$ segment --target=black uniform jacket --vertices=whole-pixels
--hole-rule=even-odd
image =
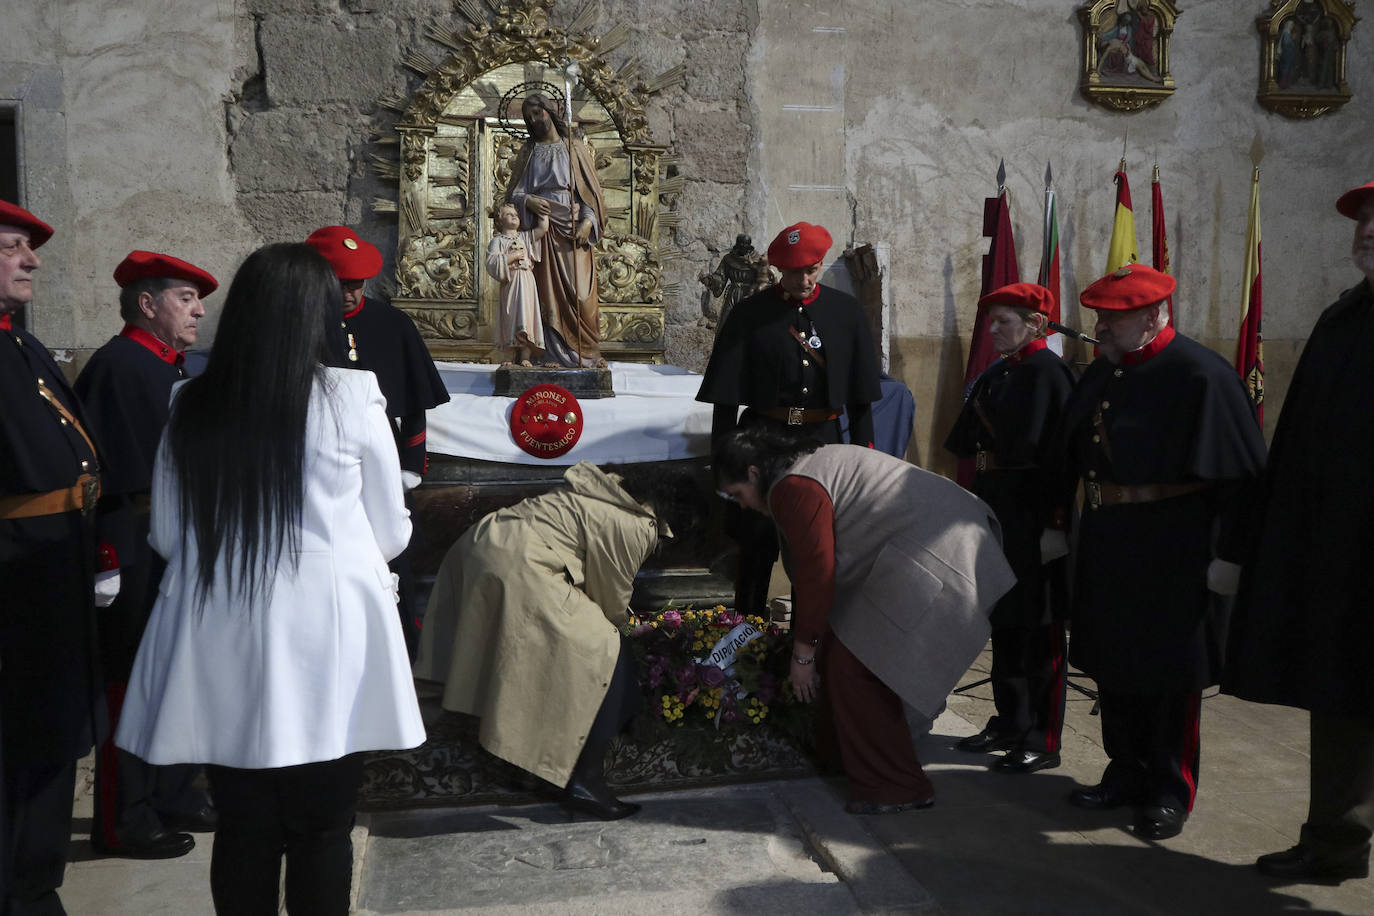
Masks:
[[[92,594],[96,544],[96,516],[72,511],[46,516],[0,520],[0,721],[6,766],[21,762],[65,763],[88,752],[103,724],[103,691],[94,654],[94,613]],[[44,346],[24,330],[3,330],[0,339],[0,497],[39,493],[71,487],[80,475],[98,469],[98,459],[83,439],[38,393],[38,379],[85,426],[82,407]]]
[[[1321,315],[1304,348],[1277,423],[1258,508],[1256,536],[1245,562],[1232,628],[1224,690],[1249,700],[1295,706],[1330,715],[1367,718],[1374,715],[1374,607],[1369,598],[1369,572],[1374,560],[1374,376],[1369,367],[1369,341],[1374,338],[1374,295],[1367,280],[1345,294]]]
[[[148,544],[148,497],[158,445],[169,415],[171,388],[184,377],[179,354],[146,332],[127,327],[94,353],[73,387],[81,399],[103,458],[102,499],[124,496],[130,501],[120,520],[131,532],[119,554],[121,589],[113,604],[97,614],[105,679],[122,684],[127,678],[165,565]]]
[[[339,365],[373,371],[387,403],[387,414],[393,421],[402,468],[422,475],[425,469],[425,411],[449,400],[448,392],[418,331],[409,316],[385,300],[366,298],[358,309],[344,316],[344,329],[351,349],[357,358],[340,360]]]
[[[1071,369],[1042,339],[993,364],[977,379],[944,445],[959,458],[973,458],[978,451],[990,452],[997,468],[976,473],[972,490],[993,508],[1001,525],[1004,550],[1019,582],[995,605],[991,618],[993,626],[1032,626],[1045,623],[1067,610],[1061,606],[1051,608],[1046,598],[1046,577],[1062,574],[1062,562],[1050,569],[1042,567],[1039,542],[1042,532],[1065,507],[1054,503],[1060,494],[1046,465],[1055,452],[1053,436],[1074,383]]]
[[[785,300],[776,286],[740,301],[721,328],[705,370],[697,400],[718,405],[744,405],[756,408],[849,408],[852,420],[857,416],[867,420],[867,433],[857,427],[852,438],[856,444],[867,444],[872,438],[872,421],[867,406],[881,399],[880,372],[872,337],[861,308],[853,297],[823,286],[814,300],[804,305]],[[820,361],[806,353],[791,332],[792,327],[808,338],[813,330],[821,340]]]
[[[1207,589],[1206,572],[1212,557],[1239,560],[1235,522],[1245,485],[1259,476],[1265,461],[1265,446],[1252,404],[1236,371],[1218,354],[1167,327],[1151,345],[1117,365],[1101,357],[1087,369],[1066,406],[1062,437],[1069,491],[1078,480],[1128,485],[1210,483],[1204,490],[1163,500],[1083,509],[1077,547],[1071,661],[1106,688],[1125,692],[1157,693],[1200,689],[1219,680],[1226,611]],[[1100,411],[1105,438],[1092,421]]]

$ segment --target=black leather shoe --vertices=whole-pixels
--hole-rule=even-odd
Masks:
[[[92,845],[96,851],[106,856],[136,859],[162,859],[179,857],[189,853],[195,846],[194,838],[188,833],[173,832],[159,827],[140,836],[121,837],[117,845],[110,845],[101,840],[92,839]]]
[[[194,833],[212,832],[216,829],[218,820],[217,812],[213,806],[207,804],[193,812],[176,814],[159,812],[159,819],[165,828],[172,831],[182,831]]]
[[[1255,864],[1261,873],[1275,877],[1293,879],[1321,878],[1326,879],[1366,878],[1369,874],[1369,846],[1364,847],[1347,855],[1322,854],[1301,843],[1287,850],[1260,856]]]
[[[1135,824],[1135,833],[1141,838],[1153,840],[1162,840],[1176,836],[1181,832],[1188,815],[1186,811],[1170,806],[1147,806],[1138,813]]]
[[[596,790],[579,782],[573,781],[564,789],[560,800],[563,805],[574,812],[584,813],[602,820],[617,820],[634,814],[641,809],[640,805],[619,800],[607,789]]]
[[[1141,803],[1141,792],[1124,790],[1101,783],[1095,786],[1078,788],[1072,791],[1068,797],[1069,803],[1077,807],[1093,810],[1106,810]]]
[[[1013,736],[1006,735],[986,726],[982,731],[974,735],[966,737],[957,742],[955,746],[958,750],[974,753],[981,753],[1012,750],[1017,744],[1018,739]]]
[[[847,813],[858,815],[882,815],[899,813],[905,811],[927,809],[933,807],[936,798],[932,795],[926,798],[903,803],[887,803],[868,801],[851,801],[846,804],[845,809]]]
[[[1006,773],[1031,773],[1039,770],[1059,767],[1061,760],[1058,752],[1044,752],[1021,749],[1009,751],[992,765],[993,770]]]

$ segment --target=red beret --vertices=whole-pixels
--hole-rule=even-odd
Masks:
[[[340,224],[317,229],[305,241],[328,260],[342,282],[353,282],[368,279],[377,275],[382,267],[383,261],[380,251],[372,244],[359,238],[354,231]]]
[[[0,225],[14,226],[29,231],[29,247],[36,250],[53,236],[54,232],[53,228],[26,210],[14,204],[0,199]]]
[[[989,293],[978,301],[978,308],[994,305],[1001,305],[1026,309],[1048,315],[1052,314],[1055,298],[1050,290],[1038,284],[1026,282],[1018,282],[1000,288]]]
[[[1172,277],[1144,264],[1131,263],[1094,282],[1080,294],[1080,303],[1089,309],[1112,311],[1127,311],[1154,305],[1167,299],[1176,289],[1176,281]]]
[[[1338,200],[1336,204],[1337,210],[1343,215],[1351,219],[1358,219],[1359,210],[1374,193],[1374,180],[1344,193]]]
[[[113,274],[116,283],[122,288],[138,280],[160,278],[185,280],[197,287],[201,298],[210,295],[218,286],[217,280],[209,273],[185,261],[169,255],[135,249],[117,266]]]
[[[809,267],[822,261],[832,244],[832,237],[824,227],[803,222],[799,222],[782,230],[769,246],[767,253],[769,264],[780,269],[793,269]]]

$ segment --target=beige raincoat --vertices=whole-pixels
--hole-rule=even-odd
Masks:
[[[651,510],[633,500],[613,478],[584,461],[567,470],[564,487],[487,515],[460,538],[442,562],[426,612],[416,677],[444,682],[443,708],[481,717],[479,741],[490,752],[559,786],[566,784],[609,685],[619,650],[619,628],[625,621],[634,575],[657,544],[660,529]]]

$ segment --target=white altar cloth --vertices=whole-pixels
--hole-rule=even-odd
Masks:
[[[493,396],[495,365],[435,362],[452,400],[427,412],[427,450],[432,453],[506,463],[568,465],[584,460],[596,463],[630,463],[703,457],[709,454],[712,405],[694,401],[702,376],[680,367],[619,362],[610,363],[615,398],[579,399],[585,419],[581,437],[570,451],[551,459],[533,457],[516,446],[510,434],[509,417],[515,398]]]

